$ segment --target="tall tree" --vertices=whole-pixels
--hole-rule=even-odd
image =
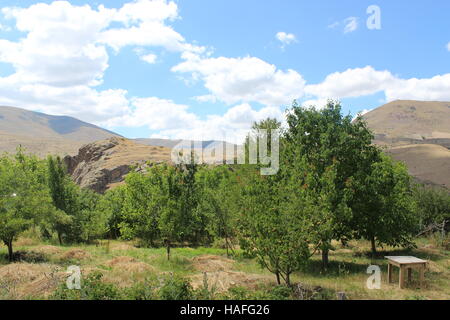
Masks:
[[[285,133],[283,152],[282,166],[290,166],[297,173],[299,186],[307,185],[309,203],[323,206],[325,200],[329,219],[328,228],[321,227],[321,234],[318,239],[322,253],[323,268],[327,268],[329,250],[332,249],[331,242],[334,238],[338,240],[349,238],[352,232],[351,227],[352,212],[348,204],[352,182],[355,175],[364,170],[368,158],[367,153],[372,153],[371,141],[373,136],[363,121],[352,122],[352,116],[343,116],[341,112],[341,105],[336,102],[331,101],[322,109],[318,110],[314,108],[302,108],[295,101],[292,108],[288,113],[287,118],[288,127]],[[330,169],[334,173],[332,177],[329,176]]]
[[[207,166],[198,172],[197,177],[198,181],[202,188],[200,206],[200,211],[206,214],[207,218],[207,229],[209,234],[216,239],[224,239],[228,256],[233,249],[233,240],[236,236],[236,219],[239,208],[239,191],[237,183],[236,169],[231,166],[224,165],[211,168]]]
[[[310,222],[307,211],[303,207],[303,203],[297,201],[295,205],[290,205],[286,200],[292,186],[288,184],[285,176],[281,173],[271,176],[261,176],[256,168],[241,168],[239,176],[242,192],[240,204],[241,208],[237,223],[239,229],[241,246],[248,255],[255,256],[262,267],[275,274],[278,284],[280,284],[282,278],[287,285],[291,285],[291,274],[299,269],[309,258],[312,254],[309,249],[310,239]]]
[[[48,215],[54,212],[54,208],[52,204],[48,189],[45,184],[44,166],[37,158],[25,155],[20,148],[14,157],[7,155],[0,157],[0,238],[8,248],[9,261],[13,261],[13,242],[21,232],[22,232],[46,219]]]
[[[356,191],[355,200],[352,205],[354,214],[355,230],[357,237],[361,237],[371,241],[371,250],[374,255],[376,252],[376,244],[385,244],[393,246],[407,246],[412,244],[412,237],[417,229],[418,222],[415,213],[415,203],[412,192],[409,175],[406,167],[402,163],[395,162],[385,155],[381,155],[381,160],[373,163],[366,169],[368,173],[364,180],[359,180],[360,185],[356,185],[355,189]]]
[[[51,225],[56,232],[58,237],[59,243],[63,244],[63,236],[68,234],[73,221],[78,209],[77,196],[78,198],[78,189],[68,176],[64,164],[59,156],[55,158],[50,155],[47,159],[47,179],[50,190],[50,192],[54,206],[59,210],[55,215]]]

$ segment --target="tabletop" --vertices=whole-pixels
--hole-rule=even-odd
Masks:
[[[416,257],[410,256],[384,256],[389,260],[390,260],[399,264],[408,264],[423,263],[427,263],[427,261]]]

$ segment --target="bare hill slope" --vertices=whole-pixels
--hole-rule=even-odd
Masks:
[[[54,116],[12,107],[0,107],[0,152],[8,151],[13,152],[19,144],[26,148],[27,151],[43,155],[50,153],[69,154],[74,154],[83,144],[112,137],[119,135],[91,124],[76,119],[71,117],[61,116]]]
[[[404,101],[394,101],[384,105],[364,115],[366,121],[375,134],[375,144],[387,146],[387,151],[394,159],[402,161],[407,164],[410,174],[422,182],[450,188],[450,102],[431,102],[406,100]]]

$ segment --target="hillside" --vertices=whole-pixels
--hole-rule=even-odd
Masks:
[[[101,193],[112,187],[122,183],[126,174],[130,172],[130,166],[135,165],[142,165],[154,163],[166,162],[170,161],[170,149],[158,146],[146,146],[124,138],[113,137],[106,140],[99,141],[85,145],[81,148],[76,156],[68,156],[64,159],[71,175],[76,183],[83,187],[87,187]]]
[[[390,145],[389,146],[421,143],[446,145],[450,144],[450,102],[436,102],[414,101],[406,100],[404,101],[394,101],[377,108],[363,116],[367,121],[370,127],[376,133],[375,143]]]
[[[105,139],[119,135],[91,124],[66,116],[54,116],[12,107],[0,107],[0,152],[14,152],[18,145],[22,145],[27,151],[44,156],[49,153],[68,154],[75,154],[83,144]]]
[[[431,102],[407,100],[403,101],[395,101],[384,105],[364,115],[363,117],[375,134],[375,143],[386,148],[387,153],[391,154],[394,159],[405,162],[408,167],[410,174],[421,182],[450,188],[450,102]]]

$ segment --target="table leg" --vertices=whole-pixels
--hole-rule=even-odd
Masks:
[[[405,276],[405,268],[404,266],[400,266],[399,271],[399,285],[400,289],[403,289],[404,288]]]
[[[420,287],[423,288],[424,280],[424,276],[425,266],[422,266],[420,269]]]
[[[391,283],[392,281],[392,275],[393,267],[389,262],[388,265],[388,283]]]
[[[408,268],[407,271],[408,282],[411,282],[412,278],[412,268]]]

